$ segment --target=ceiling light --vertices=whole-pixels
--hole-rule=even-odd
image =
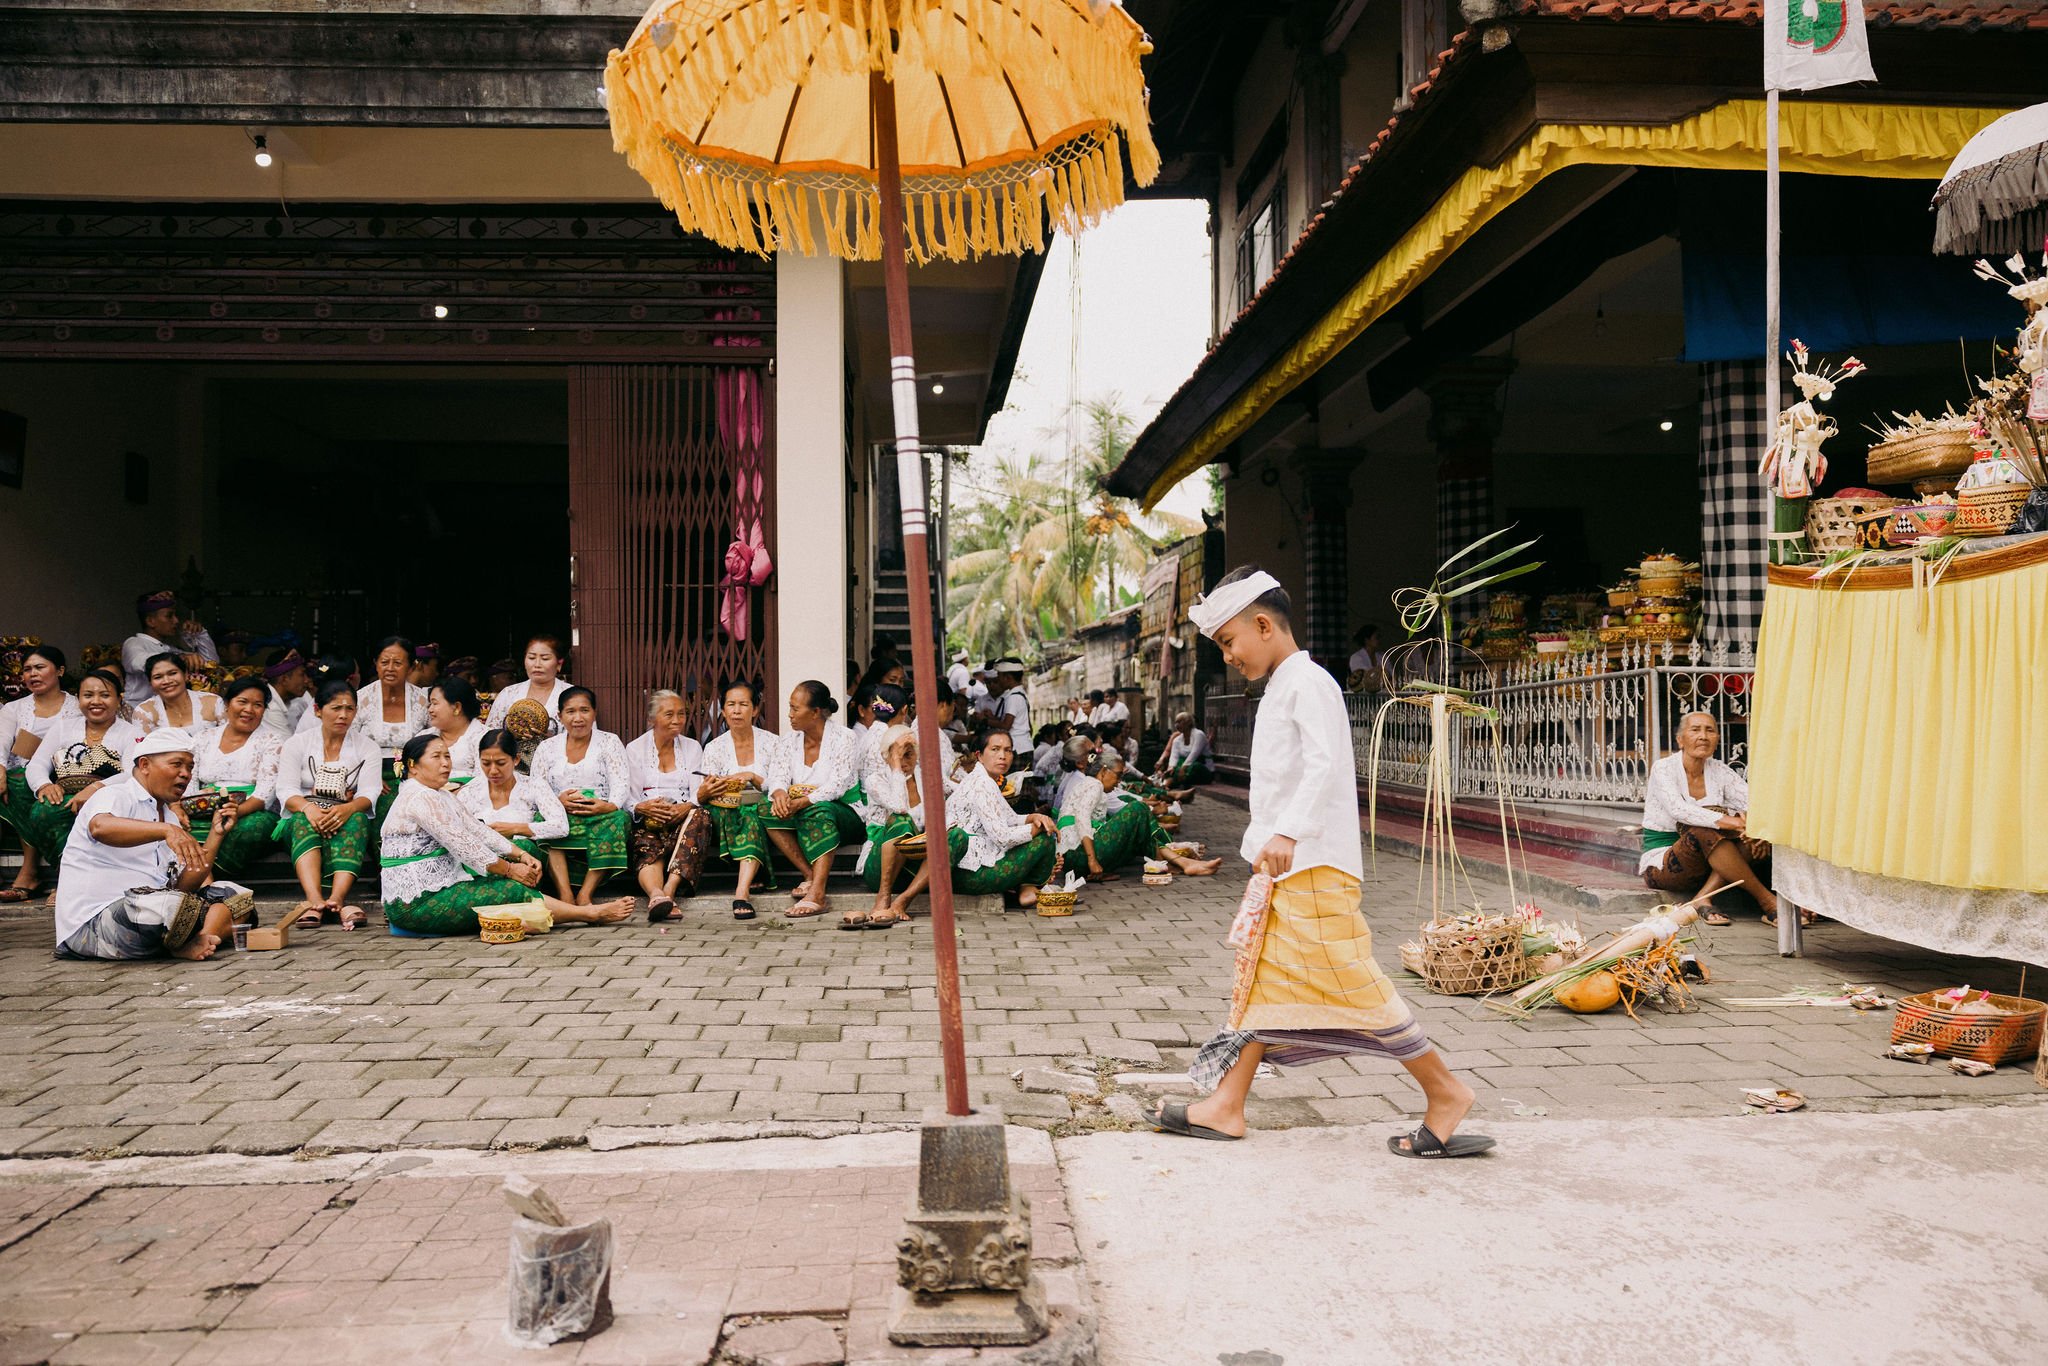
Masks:
[[[944,384],[940,381],[934,380],[931,385],[930,391],[933,396],[937,396],[943,394],[944,390]]]
[[[1662,432],[1671,432],[1674,428],[1674,421],[1667,419],[1659,422],[1659,430]]]
[[[273,157],[267,147],[266,135],[258,134],[253,137],[255,164],[261,168],[267,168],[272,165]]]
[[[449,309],[447,305],[443,304],[435,304],[433,307],[433,316],[437,319],[446,319],[449,315]]]

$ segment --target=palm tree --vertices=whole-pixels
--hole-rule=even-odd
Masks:
[[[1044,449],[1068,445],[1068,423],[1073,426],[1072,458],[1050,462],[1030,454],[998,460],[996,488],[986,500],[963,507],[953,532],[954,552],[948,567],[947,615],[955,641],[976,653],[1022,653],[1036,640],[1067,635],[1118,607],[1118,578],[1135,583],[1161,539],[1178,539],[1199,529],[1193,521],[1170,514],[1153,514],[1165,537],[1143,526],[1132,504],[1102,491],[1102,481],[1127,453],[1137,425],[1113,394],[1077,403],[1065,423],[1040,434]]]

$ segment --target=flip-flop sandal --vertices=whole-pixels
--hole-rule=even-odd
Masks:
[[[863,930],[870,927],[869,913],[862,911],[854,911],[846,914],[838,924],[837,928],[841,930],[854,931]]]
[[[822,913],[825,908],[818,903],[807,898],[796,903],[785,912],[786,918],[809,918]]]
[[[1148,1119],[1158,1131],[1181,1136],[1220,1141],[1239,1141],[1241,1136],[1230,1134],[1188,1121],[1186,1103],[1162,1100]]]
[[[1732,925],[1732,920],[1724,914],[1718,911],[1709,911],[1701,916],[1700,920],[1702,924],[1713,927],[1724,927]]]
[[[658,923],[668,920],[675,912],[675,903],[673,899],[664,896],[650,899],[648,910],[648,919],[650,923]]]
[[[757,912],[749,900],[735,899],[732,903],[732,915],[735,920],[751,920],[755,918]]]
[[[314,903],[302,903],[291,922],[293,928],[306,929],[319,927],[324,921],[325,907]]]
[[[909,919],[908,914],[886,914],[879,917],[873,915],[869,916],[864,928],[871,930],[885,930],[899,924],[904,923]]]
[[[362,908],[351,905],[345,905],[338,911],[338,918],[342,929],[349,932],[358,929],[368,924],[368,915]]]
[[[1387,1141],[1390,1152],[1400,1157],[1426,1159],[1472,1157],[1496,1147],[1496,1139],[1482,1135],[1454,1134],[1448,1143],[1440,1139],[1423,1123],[1411,1134],[1390,1137]]]

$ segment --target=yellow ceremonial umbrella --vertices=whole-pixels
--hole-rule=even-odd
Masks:
[[[1135,21],[1108,0],[661,0],[607,61],[606,86],[615,145],[686,228],[730,248],[761,254],[785,250],[883,261],[919,726],[920,779],[930,837],[931,895],[948,1112],[969,1115],[936,708],[934,634],[906,263],[1043,249],[1047,227],[1078,231],[1123,201],[1123,157],[1142,186],[1158,173],[1139,58],[1151,49]]]

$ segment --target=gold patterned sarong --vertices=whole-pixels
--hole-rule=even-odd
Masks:
[[[1259,1031],[1395,1030],[1412,1022],[1411,1012],[1373,957],[1371,932],[1361,912],[1360,880],[1334,868],[1320,867],[1291,874],[1275,883],[1270,907],[1259,932],[1239,951],[1228,1029]]]

